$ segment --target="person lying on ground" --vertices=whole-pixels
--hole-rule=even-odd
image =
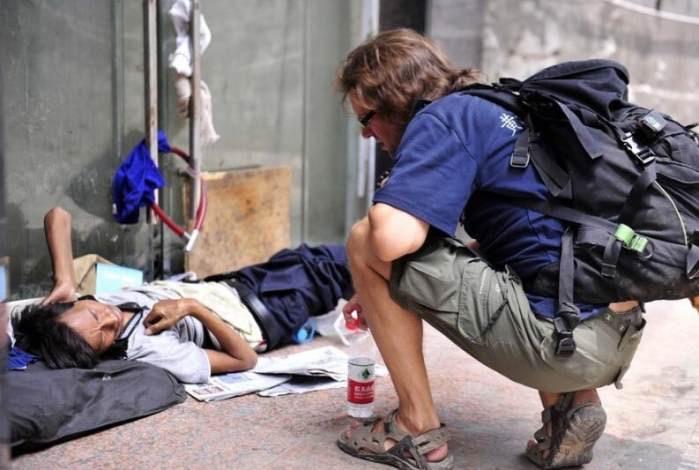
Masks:
[[[53,267],[54,288],[40,304],[27,307],[15,323],[17,342],[21,348],[38,355],[52,368],[78,367],[91,368],[102,358],[121,358],[148,362],[168,370],[183,383],[205,383],[212,374],[246,370],[255,366],[257,354],[283,343],[295,328],[304,322],[308,315],[319,315],[332,309],[340,296],[350,297],[349,274],[344,264],[344,249],[331,260],[320,255],[330,251],[332,247],[318,247],[314,259],[303,264],[286,249],[274,256],[270,261],[212,278],[218,279],[200,283],[161,281],[113,293],[75,299],[75,282],[72,262],[71,229],[71,215],[61,208],[53,208],[45,216],[45,230]],[[296,290],[291,283],[286,290],[279,289],[271,293],[261,292],[255,277],[266,274],[268,282],[278,274],[294,272]],[[316,276],[306,271],[318,264],[335,283],[332,290],[318,281],[313,287],[324,293],[320,302],[308,282]],[[254,297],[255,303],[249,306],[249,300]],[[285,303],[292,303],[293,307],[286,308]],[[290,284],[294,279],[284,276]]]
[[[526,456],[545,469],[581,465],[592,460],[592,447],[604,430],[606,419],[596,388],[620,381],[638,347],[644,322],[638,301],[606,305],[576,304],[583,320],[575,331],[576,351],[567,358],[557,357],[554,336],[555,299],[533,293],[526,286],[544,266],[559,262],[565,223],[517,205],[517,197],[546,199],[549,192],[532,164],[515,174],[509,164],[515,142],[525,126],[511,113],[488,100],[456,92],[477,79],[475,71],[455,69],[435,43],[409,29],[384,31],[352,50],[338,72],[337,86],[358,118],[364,138],[374,137],[393,157],[394,168],[376,192],[368,216],[353,226],[346,246],[356,295],[345,307],[346,316],[356,311],[368,324],[389,371],[399,400],[397,410],[384,418],[345,430],[336,442],[342,450],[354,456],[402,468],[437,469],[454,468],[447,444],[448,436],[433,403],[422,348],[424,319],[478,360],[516,382],[540,390],[544,424],[526,448]],[[459,224],[478,241],[485,259],[453,238]]]

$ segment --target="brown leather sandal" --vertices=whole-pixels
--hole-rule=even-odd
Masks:
[[[338,448],[355,457],[388,465],[404,470],[453,470],[453,457],[449,455],[440,461],[435,462],[427,461],[424,455],[448,442],[448,435],[444,425],[415,437],[397,428],[396,423],[397,409],[384,418],[364,422],[361,426],[343,431],[337,441]],[[384,447],[387,438],[397,443],[387,451]],[[384,425],[374,429],[379,421]]]
[[[545,470],[584,465],[590,462],[593,457],[592,448],[603,433],[606,423],[606,415],[600,403],[589,403],[578,405],[572,405],[574,393],[561,394],[556,404],[545,409],[542,413],[543,426],[534,435],[537,443],[526,448],[526,455],[530,460]],[[550,422],[550,431],[546,428]]]

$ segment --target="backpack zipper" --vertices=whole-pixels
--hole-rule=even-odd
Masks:
[[[671,204],[680,223],[680,228],[681,226],[685,246],[688,246],[688,239],[685,224],[681,215],[674,201],[667,191],[656,181],[652,183],[668,200]]]

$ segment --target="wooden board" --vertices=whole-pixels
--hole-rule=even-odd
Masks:
[[[225,272],[267,260],[271,255],[290,245],[290,201],[292,174],[291,167],[274,167],[204,173],[203,177],[206,184],[208,207],[203,229],[193,249],[185,256],[185,269],[196,272],[199,277]],[[185,188],[185,208],[188,214],[189,197]]]

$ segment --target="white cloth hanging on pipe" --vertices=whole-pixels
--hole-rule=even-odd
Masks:
[[[201,121],[200,132],[200,136],[202,145],[208,145],[217,141],[220,137],[215,130],[213,122],[212,101],[212,97],[208,87],[204,81],[200,81],[201,106],[200,117]],[[177,74],[175,80],[175,91],[177,98],[176,108],[179,116],[185,118],[189,118],[189,104],[191,96],[191,82],[189,77],[181,74]]]
[[[191,0],[177,0],[171,8],[169,12],[176,34],[176,49],[170,56],[170,66],[179,74],[191,77],[192,73],[191,61],[192,57],[190,38],[189,34],[191,13]],[[212,36],[207,24],[202,13],[200,17],[200,53],[203,54],[210,43]]]
[[[176,108],[179,115],[184,118],[189,117],[189,104],[191,96],[192,55],[189,32],[190,30],[191,0],[177,0],[169,12],[176,34],[176,50],[170,56],[170,67],[176,72],[175,89],[177,100]],[[201,116],[200,137],[202,145],[208,145],[214,143],[220,138],[213,125],[213,113],[212,96],[206,83],[202,79],[200,83],[201,103]],[[205,20],[203,15],[200,15],[200,53],[203,54],[211,41],[212,35]]]

